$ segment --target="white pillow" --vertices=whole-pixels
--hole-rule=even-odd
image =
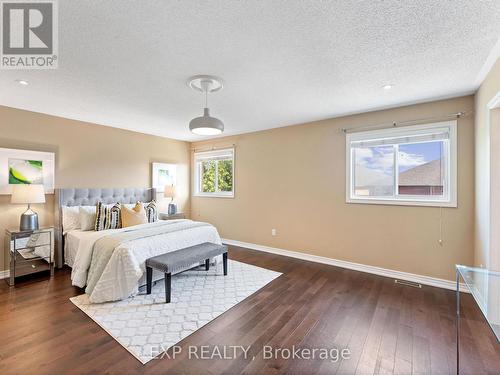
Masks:
[[[63,233],[80,228],[79,207],[77,206],[67,207],[69,206],[63,206],[62,209],[62,217]]]
[[[79,214],[80,226],[82,231],[88,231],[93,230],[95,229],[96,211],[96,207],[94,206],[80,206],[79,209]]]

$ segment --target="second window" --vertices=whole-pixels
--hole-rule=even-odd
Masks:
[[[200,152],[194,154],[195,174],[195,195],[202,196],[234,197],[234,149],[227,149],[214,151]]]

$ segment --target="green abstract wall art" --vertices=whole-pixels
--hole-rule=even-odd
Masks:
[[[55,153],[42,151],[15,149],[0,148],[0,195],[11,195],[14,185],[25,184],[38,184],[43,185],[46,194],[53,194],[55,182]]]
[[[9,184],[43,184],[43,161],[39,160],[10,159],[9,159],[8,161],[9,175]]]

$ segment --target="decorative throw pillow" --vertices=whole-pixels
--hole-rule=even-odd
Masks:
[[[146,212],[143,205],[139,201],[132,210],[131,208],[121,206],[121,219],[122,227],[128,227],[136,225],[148,223],[148,219],[146,215]]]
[[[150,223],[158,221],[158,212],[157,205],[155,200],[152,201],[144,204],[144,206],[148,220],[149,224]]]
[[[94,206],[80,206],[79,209],[79,218],[80,226],[82,231],[90,231],[95,229],[96,213],[96,207]]]
[[[80,228],[79,211],[79,206],[73,206],[71,207],[65,206],[63,207],[62,208],[62,219],[63,233]]]
[[[96,217],[94,229],[98,231],[110,229],[116,229],[121,228],[121,217],[120,213],[121,207],[119,202],[113,205],[103,205],[102,202],[98,202],[96,206]]]

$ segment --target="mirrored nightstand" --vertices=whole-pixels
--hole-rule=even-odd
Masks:
[[[6,280],[9,285],[13,286],[17,277],[44,271],[50,271],[51,277],[54,272],[54,227],[48,227],[33,231],[5,230],[5,253],[6,255],[5,264],[9,266],[9,276]]]

